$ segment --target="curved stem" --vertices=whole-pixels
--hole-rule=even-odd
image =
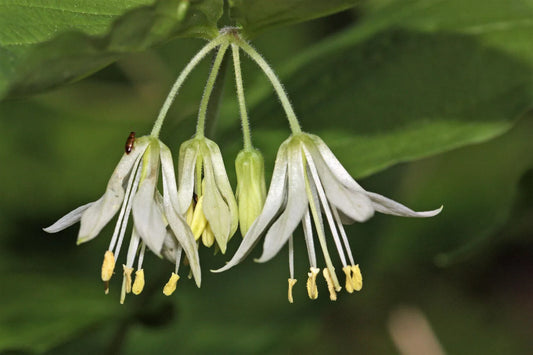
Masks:
[[[187,77],[197,64],[212,50],[219,45],[225,40],[223,36],[219,36],[204,46],[191,60],[183,70],[178,77],[171,89],[161,109],[154,125],[150,134],[151,136],[158,137],[163,123],[167,113],[170,107],[174,100],[177,95],[180,88]]]
[[[245,41],[240,38],[234,40],[238,45],[241,48],[254,60],[263,71],[272,84],[278,96],[285,111],[293,134],[301,133],[301,129],[300,125],[288,98],[283,86],[270,66],[254,48]]]
[[[253,148],[251,138],[251,133],[249,124],[249,120],[246,108],[242,77],[241,70],[240,58],[239,53],[239,48],[236,44],[232,44],[232,50],[234,66],[235,74],[236,86],[238,99],[241,118],[243,136],[244,146],[244,150],[249,150]]]
[[[224,39],[221,44],[212,67],[205,87],[203,96],[201,100],[199,109],[197,125],[196,134],[197,137],[204,137],[206,114],[210,96],[214,86],[219,69],[225,53],[229,45],[229,44],[225,38],[221,36]]]

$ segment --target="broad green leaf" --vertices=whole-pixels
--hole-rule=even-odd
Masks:
[[[533,47],[528,44],[533,35],[533,0],[515,0],[512,7],[506,2],[493,1],[488,8],[485,1],[457,1],[395,1],[380,10],[368,9],[360,24],[332,39],[325,40],[302,54],[281,70],[281,76],[305,130],[320,135],[355,176],[365,176],[399,162],[415,159],[495,137],[512,127],[518,117],[533,105]],[[282,111],[269,86],[255,85],[256,90],[250,97],[254,134],[258,147],[268,144],[267,155],[287,135]]]
[[[300,22],[332,14],[347,9],[356,5],[360,1],[356,0],[331,0],[327,1],[317,0],[271,0],[267,1],[257,0],[229,0],[230,12],[231,17],[235,19],[238,25],[242,26],[244,32],[247,37],[253,37],[258,33],[272,27]]]
[[[216,24],[222,13],[222,0],[200,0],[196,1],[180,0],[92,1],[60,2],[45,0],[37,2],[22,0],[0,0],[0,90],[0,97],[25,95],[45,90],[63,83],[76,80],[107,65],[125,53],[143,50],[154,45],[178,36],[211,38],[217,35]]]
[[[533,117],[529,116],[520,121],[514,128],[505,134],[489,142],[456,150],[442,155],[411,164],[405,168],[401,178],[396,183],[396,198],[417,209],[432,209],[437,204],[443,204],[444,208],[440,215],[426,220],[412,220],[387,217],[380,219],[381,225],[376,242],[376,254],[372,259],[380,270],[394,269],[400,264],[405,268],[420,262],[434,262],[440,266],[449,266],[471,257],[488,246],[488,238],[496,237],[497,231],[504,226],[510,215],[517,196],[518,183],[525,172],[533,168],[533,141],[530,136],[533,131]]]

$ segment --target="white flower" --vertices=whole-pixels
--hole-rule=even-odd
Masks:
[[[44,230],[49,233],[56,233],[78,222],[80,226],[77,242],[79,244],[92,240],[113,217],[120,210],[112,238],[102,266],[102,279],[106,284],[106,294],[108,283],[113,273],[115,262],[119,255],[128,223],[130,212],[133,216],[133,227],[124,270],[124,278],[121,302],[126,294],[132,290],[132,274],[134,260],[138,253],[138,268],[133,289],[134,293],[140,293],[144,285],[144,276],[142,265],[146,245],[153,253],[160,256],[166,239],[170,238],[185,251],[197,285],[200,286],[201,276],[197,247],[191,232],[184,219],[177,211],[177,191],[172,157],[169,148],[156,138],[148,135],[133,140],[129,139],[126,152],[115,169],[108,183],[105,193],[100,199],[77,208]],[[157,190],[160,162],[163,179],[163,196]],[[179,255],[173,255],[173,262],[177,261],[176,270],[179,265]]]
[[[262,212],[250,228],[232,259],[226,265],[214,272],[224,271],[236,265],[246,257],[262,235],[266,234],[263,246],[263,253],[257,262],[265,262],[274,257],[289,240],[290,269],[289,290],[289,301],[292,302],[292,287],[296,282],[293,273],[293,250],[292,235],[298,224],[302,222],[310,263],[310,270],[307,284],[308,294],[311,299],[317,298],[318,293],[315,281],[320,270],[317,265],[311,221],[314,225],[326,265],[323,271],[332,300],[336,300],[336,294],[341,288],[333,267],[325,237],[323,216],[325,216],[346,275],[345,287],[349,293],[362,288],[362,277],[358,266],[355,262],[342,223],[363,222],[372,217],[375,212],[407,217],[430,217],[439,213],[443,207],[432,211],[416,212],[396,202],[378,194],[366,191],[351,177],[326,145],[319,137],[304,133],[299,133],[293,135],[281,145],[277,155],[271,183]]]
[[[219,147],[212,141],[203,137],[198,137],[185,142],[180,146],[179,163],[179,181],[178,204],[180,213],[187,214],[187,221],[191,227],[195,240],[202,238],[202,242],[209,247],[216,241],[222,253],[225,253],[228,240],[232,237],[238,226],[238,213],[236,200],[229,182]]]

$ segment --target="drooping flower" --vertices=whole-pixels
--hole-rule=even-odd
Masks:
[[[251,148],[241,150],[237,156],[235,163],[237,182],[236,195],[238,203],[239,215],[239,225],[242,236],[246,234],[252,224],[262,211],[266,195],[266,190],[264,172],[264,158],[257,149]]]
[[[179,185],[178,200],[179,212],[187,216],[187,221],[196,240],[202,239],[203,244],[208,247],[212,246],[215,241],[221,252],[225,253],[228,240],[232,237],[238,227],[238,215],[237,204],[226,172],[221,153],[216,143],[204,137],[197,137],[183,143],[180,148],[179,161]]]
[[[184,219],[177,211],[178,197],[172,158],[169,148],[158,139],[152,136],[139,137],[133,141],[131,135],[127,140],[126,151],[114,171],[109,181],[104,195],[98,200],[79,207],[66,215],[44,230],[49,233],[56,233],[78,222],[80,226],[77,242],[79,244],[89,241],[96,237],[119,210],[119,215],[109,247],[104,256],[101,275],[102,279],[106,284],[106,294],[108,290],[108,283],[114,272],[115,262],[118,258],[127,228],[130,212],[133,217],[133,226],[126,261],[123,267],[123,284],[121,302],[124,301],[125,293],[132,291],[138,295],[144,286],[144,273],[142,265],[146,247],[160,257],[165,243],[170,243],[169,238],[181,247],[179,255],[173,254],[178,267],[182,247],[186,254],[197,285],[200,286],[201,276],[197,247],[191,232]],[[163,196],[157,191],[160,164],[163,178]],[[133,264],[138,255],[138,264],[135,280],[132,285]]]
[[[439,213],[443,207],[430,211],[416,212],[399,203],[378,194],[364,190],[347,172],[324,142],[317,136],[305,133],[295,133],[280,146],[277,156],[271,183],[262,212],[250,228],[232,259],[223,267],[214,272],[219,272],[227,270],[242,261],[250,252],[261,236],[265,235],[262,254],[257,262],[265,262],[274,257],[289,240],[289,264],[290,272],[288,301],[292,302],[292,288],[296,282],[293,267],[293,249],[292,234],[300,222],[302,223],[310,264],[307,285],[308,296],[315,300],[318,296],[316,279],[320,271],[318,267],[312,226],[313,222],[326,265],[322,273],[326,280],[331,300],[336,300],[337,294],[341,289],[326,242],[323,216],[325,216],[346,277],[345,287],[348,292],[359,291],[362,287],[362,276],[360,270],[353,257],[343,225],[354,222],[364,222],[373,216],[375,212],[407,217],[430,217]]]

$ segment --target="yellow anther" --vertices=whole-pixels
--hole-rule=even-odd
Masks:
[[[142,291],[144,287],[145,283],[144,277],[144,273],[143,269],[140,269],[136,271],[135,276],[135,280],[133,284],[132,291],[135,295],[139,295]]]
[[[362,274],[360,270],[358,263],[357,265],[353,265],[351,266],[352,272],[352,283],[354,290],[359,291],[362,289],[363,281]]]
[[[320,271],[320,269],[311,267],[309,274],[308,272],[307,289],[309,298],[313,300],[318,298],[318,292],[316,282],[316,278],[318,274]]]
[[[102,280],[105,282],[110,280],[113,274],[113,272],[115,265],[115,260],[113,252],[109,250],[105,252],[102,266],[101,275]]]
[[[215,238],[213,233],[209,225],[208,223],[202,234],[202,241],[205,247],[210,247],[214,244],[215,240]]]
[[[173,293],[176,289],[177,283],[180,277],[177,274],[173,273],[172,274],[169,280],[165,286],[164,285],[163,293],[167,296],[169,296],[173,294]]]
[[[350,266],[346,266],[342,269],[346,275],[346,279],[345,286],[346,290],[348,293],[352,293],[354,292],[352,276],[351,277],[352,271]]]
[[[130,293],[131,292],[132,284],[132,273],[134,269],[125,265],[123,265],[123,273],[125,281],[125,287],[126,293]]]
[[[324,268],[323,271],[323,275],[326,280],[328,288],[330,295],[330,299],[331,301],[335,301],[337,300],[337,296],[335,286],[328,268]]]
[[[296,279],[289,278],[288,281],[288,301],[291,303],[293,303],[293,292],[292,294],[293,287],[297,281]]]
[[[203,195],[198,198],[198,201],[195,208],[190,226],[194,236],[196,241],[201,237],[204,230],[207,224],[207,220],[203,212]]]

